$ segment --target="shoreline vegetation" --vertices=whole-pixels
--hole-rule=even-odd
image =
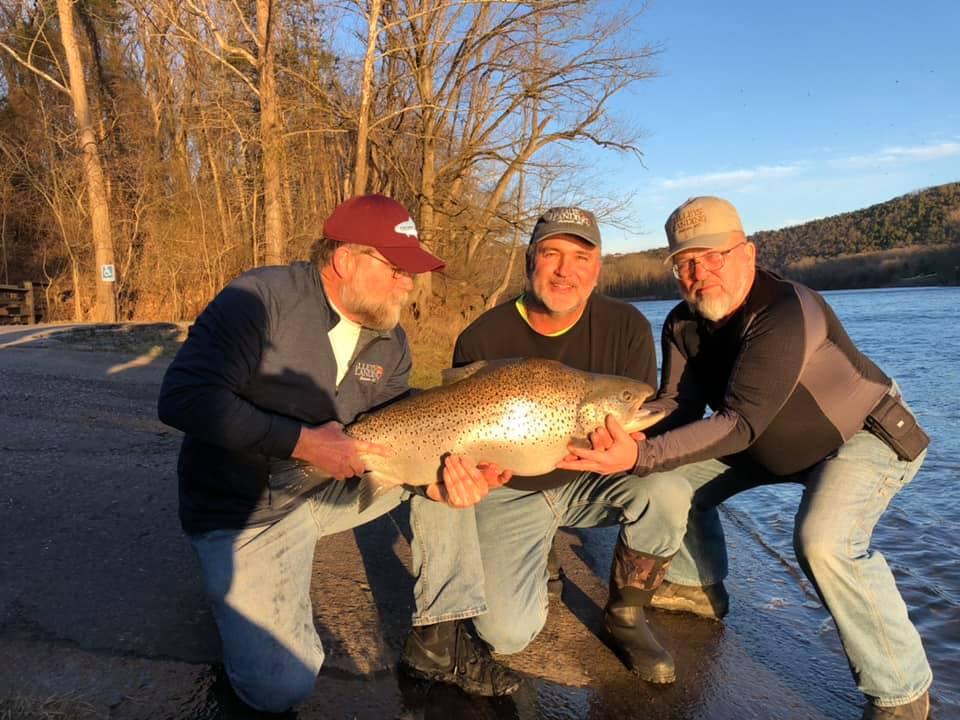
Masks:
[[[960,285],[960,182],[915,192],[865,209],[774,231],[759,232],[749,237],[757,244],[760,264],[820,291],[831,290]],[[522,263],[513,262],[511,248],[503,243],[487,258],[490,266],[513,264],[509,278],[494,291],[487,290],[489,276],[469,273],[472,266],[451,262],[446,271],[431,276],[428,296],[412,301],[401,321],[410,341],[414,361],[411,385],[426,388],[440,383],[440,371],[448,366],[456,336],[484,310],[519,294],[524,282]],[[128,318],[128,322],[98,324],[57,333],[49,342],[69,343],[78,349],[114,351],[149,358],[172,356],[185,337],[192,317],[165,322],[170,316],[170,309],[157,309],[146,315]],[[678,300],[676,285],[669,266],[664,263],[665,247],[643,252],[605,256],[599,291],[629,301]],[[68,320],[62,304],[51,320]],[[893,242],[913,242],[897,247]],[[211,296],[218,288],[209,287]]]
[[[773,231],[762,231],[749,236],[757,244],[759,264],[820,291],[829,290],[960,285],[960,181],[911,193],[864,209]],[[415,364],[410,384],[425,388],[439,383],[441,370],[448,366],[456,336],[483,311],[518,294],[523,287],[522,236],[516,235],[509,241],[493,241],[484,247],[482,261],[466,262],[449,256],[446,271],[422,277],[402,321],[410,342]],[[101,323],[56,335],[57,342],[69,342],[82,349],[104,349],[135,354],[150,352],[154,357],[172,355],[183,339],[189,324],[221,286],[210,282],[201,288],[166,288],[142,289],[142,299],[117,323]],[[676,285],[669,266],[664,263],[666,248],[605,256],[599,291],[629,301],[678,299]],[[41,284],[49,320],[82,322],[90,316],[76,317],[76,297],[55,281]],[[172,293],[179,300],[171,304],[158,302]]]

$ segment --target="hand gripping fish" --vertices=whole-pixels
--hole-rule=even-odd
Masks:
[[[569,443],[589,446],[588,434],[604,424],[607,415],[614,415],[627,432],[641,431],[661,419],[663,413],[644,410],[642,404],[655,393],[649,385],[629,378],[583,372],[546,359],[522,359],[477,363],[444,372],[444,384],[399,401],[361,417],[344,430],[349,436],[390,447],[391,456],[361,455],[368,470],[364,475],[358,505],[361,511],[381,495],[401,485],[423,486],[439,481],[443,456],[450,453],[496,464],[521,476],[536,476],[553,470],[566,454]]]

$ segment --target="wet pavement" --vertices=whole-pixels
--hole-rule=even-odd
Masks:
[[[231,719],[258,717],[235,699],[217,668],[218,639],[204,599],[197,564],[177,522],[175,466],[180,434],[155,419],[155,398],[166,360],[68,349],[49,339],[6,328],[0,343],[0,717],[31,717],[24,709],[54,703],[70,718]],[[725,624],[653,612],[651,623],[677,658],[678,682],[664,688],[645,685],[628,672],[597,636],[615,530],[561,533],[561,557],[568,577],[562,600],[553,600],[546,630],[525,652],[503,659],[526,676],[525,686],[510,699],[473,699],[452,688],[405,681],[395,670],[412,609],[408,521],[405,506],[370,524],[323,540],[318,547],[313,580],[314,617],[328,655],[311,700],[286,717],[419,720],[428,718],[621,719],[858,718],[860,702],[831,626],[802,585],[731,518],[727,525],[731,557],[732,612]],[[802,634],[783,621],[783,611],[810,617]]]

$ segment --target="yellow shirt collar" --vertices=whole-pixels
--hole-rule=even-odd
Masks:
[[[566,328],[550,333],[543,333],[535,329],[530,322],[524,302],[525,294],[521,294],[515,301],[515,306],[520,315],[527,324],[539,334],[549,337],[556,337],[564,334],[570,330],[576,323],[576,321]]]

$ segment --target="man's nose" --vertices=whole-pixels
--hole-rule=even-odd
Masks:
[[[696,261],[691,261],[693,268],[691,272],[691,276],[694,280],[698,280],[710,273],[702,262]]]

